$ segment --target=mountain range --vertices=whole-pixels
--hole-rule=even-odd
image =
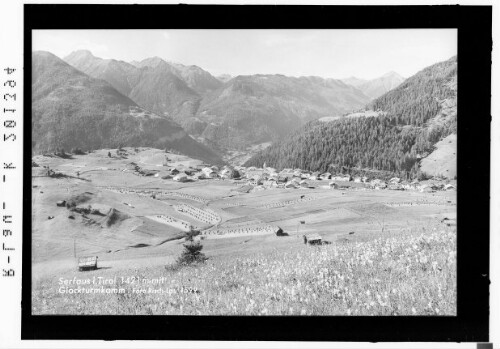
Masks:
[[[264,162],[275,167],[299,167],[314,170],[326,170],[329,165],[376,169],[418,175],[420,161],[431,153],[440,139],[456,132],[456,58],[429,67],[406,80],[395,72],[390,72],[376,79],[366,80],[353,77],[342,80],[313,76],[293,77],[276,74],[264,74],[215,77],[198,66],[168,62],[158,57],[131,62],[95,57],[90,51],[80,50],[72,53],[62,60],[49,52],[33,52],[33,151],[40,153],[62,148],[79,147],[85,149],[126,146],[145,146],[174,149],[184,154],[212,163],[222,163],[221,156],[232,151],[245,151],[258,145],[274,143],[247,161],[247,165],[261,166]],[[361,117],[363,108],[369,117],[343,118],[356,109]],[[318,119],[334,121],[319,123]]]
[[[95,78],[105,80],[119,91],[130,98],[143,107],[148,109],[157,114],[167,116],[174,120],[182,121],[181,115],[192,115],[196,110],[198,103],[201,99],[203,94],[222,85],[222,83],[207,72],[196,66],[187,66],[169,63],[157,57],[148,58],[141,61],[129,63],[112,59],[104,59],[93,56],[91,52],[86,50],[80,50],[70,54],[63,59],[77,69]]]
[[[399,86],[405,79],[397,73],[392,71],[372,80],[359,79],[355,77],[351,77],[346,79],[342,79],[343,82],[347,84],[355,87],[360,90],[366,95],[372,99],[374,99]]]
[[[190,134],[217,150],[223,152],[230,149],[242,149],[259,143],[272,141],[311,120],[326,116],[340,115],[363,106],[371,99],[359,90],[338,80],[315,77],[290,77],[282,75],[223,76],[218,79],[197,66],[186,66],[154,57],[128,63],[111,59],[102,59],[94,56],[87,50],[71,52],[64,60],[79,70],[95,78],[103,79],[141,106],[159,115],[167,116],[181,125]]]
[[[187,155],[213,163],[222,163],[220,156],[210,149],[192,138],[177,124],[171,120],[141,107],[104,79],[96,79],[75,68],[49,52],[37,51],[32,53],[32,147],[34,154],[54,151],[59,148],[68,149],[78,147],[85,150],[104,148],[116,148],[122,146],[147,146],[174,149]],[[94,72],[99,72],[105,76],[122,76],[114,72],[133,71],[128,63],[108,60],[91,67]],[[130,88],[129,80],[117,79],[115,85],[119,84],[122,90]]]

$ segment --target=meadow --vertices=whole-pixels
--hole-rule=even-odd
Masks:
[[[270,252],[209,258],[206,262],[183,267],[168,264],[164,266],[137,268],[119,274],[111,269],[101,269],[93,272],[65,274],[65,279],[101,277],[118,280],[115,284],[101,286],[105,288],[120,288],[122,293],[61,293],[60,277],[55,275],[43,277],[33,281],[33,314],[67,314],[212,315],[431,315],[456,315],[456,230],[449,228],[429,228],[404,231],[361,242],[340,242],[319,246],[308,246],[299,244],[287,249],[276,249]],[[70,286],[85,289],[88,285]]]

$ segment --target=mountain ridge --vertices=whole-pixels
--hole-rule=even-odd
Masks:
[[[404,80],[406,79],[394,71],[390,71],[380,76],[371,80],[364,79],[360,79],[354,76],[340,80],[347,84],[351,85],[361,90],[361,91],[372,99],[374,99],[395,88],[401,84]]]
[[[202,99],[196,115],[196,121],[206,126],[201,136],[217,144],[213,146],[236,148],[240,145],[244,147],[251,145],[273,140],[277,137],[283,136],[304,123],[328,115],[339,115],[362,106],[370,100],[362,92],[335,79],[325,79],[318,77],[290,77],[279,74],[258,74],[254,75],[241,75],[234,77],[217,90],[213,91]],[[235,132],[246,133],[231,140],[229,134]]]
[[[290,77],[280,74],[239,75],[224,82],[218,80],[200,67],[168,62],[159,57],[150,57],[113,70],[107,75],[95,67],[105,64],[86,52],[82,52],[81,57],[87,57],[89,61],[71,59],[79,53],[73,53],[66,59],[77,68],[81,67],[83,71],[92,73],[94,77],[102,78],[112,84],[127,85],[120,90],[139,105],[160,115],[167,116],[181,125],[189,133],[197,137],[209,146],[222,152],[231,149],[239,149],[270,141],[284,135],[305,122],[329,115],[339,115],[358,108],[366,104],[370,99],[359,90],[336,79],[326,79],[316,76]],[[126,75],[119,77],[112,76],[113,72]]]
[[[311,122],[288,137],[273,144],[256,155],[245,163],[246,166],[261,166],[265,163],[278,169],[298,167],[313,171],[336,171],[341,168],[350,168],[360,170],[383,170],[405,177],[414,178],[437,174],[428,172],[429,165],[423,172],[420,167],[421,160],[440,150],[435,148],[437,142],[456,132],[456,82],[457,62],[455,56],[446,61],[437,63],[422,70],[406,80],[399,86],[371,102],[365,107],[378,112],[378,116],[336,119],[329,122]],[[453,153],[448,150],[445,154],[447,163],[453,163]],[[438,175],[451,176],[453,171],[448,173]],[[437,152],[434,158],[441,156]]]
[[[51,53],[43,51],[34,51],[32,55],[32,88],[33,94],[32,105],[33,153],[52,152],[59,148],[70,149],[76,147],[87,150],[102,148],[114,148],[122,146],[151,146],[159,148],[173,148],[185,154],[215,163],[222,163],[221,158],[210,149],[191,138],[179,125],[168,119],[140,107],[128,97],[122,94],[105,80],[93,78],[78,70]]]

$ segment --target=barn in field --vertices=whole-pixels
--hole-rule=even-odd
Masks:
[[[331,179],[332,175],[330,174],[332,173],[326,172],[324,173],[320,176],[322,180],[327,180]]]
[[[97,261],[98,257],[96,256],[91,256],[89,257],[84,257],[78,258],[78,269],[79,271],[83,271],[96,270],[97,268]]]
[[[277,182],[280,183],[287,183],[288,181],[288,177],[283,175],[279,175],[277,179]]]
[[[201,172],[204,174],[205,178],[217,178],[218,176],[217,172],[213,170],[213,169],[209,167],[204,167]]]
[[[210,177],[207,177],[205,173],[202,171],[198,172],[194,175],[194,178],[200,180],[204,179],[208,179]]]
[[[329,183],[329,187],[333,189],[338,189],[338,184],[332,181]]]
[[[188,181],[188,178],[186,174],[182,172],[180,173],[179,173],[173,177],[173,180],[176,181],[180,182],[184,182]]]
[[[303,235],[304,243],[304,244],[315,245],[321,245],[322,243],[322,238],[319,234],[315,233],[311,234]]]
[[[235,189],[231,189],[231,191],[235,191],[241,193],[249,193],[253,188],[254,190],[254,186],[250,184],[247,184],[239,188]]]

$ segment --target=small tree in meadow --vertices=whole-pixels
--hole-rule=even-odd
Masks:
[[[192,227],[189,229],[191,230],[186,233],[186,241],[190,241],[192,242],[195,236],[199,235],[201,232],[198,230],[192,228]]]
[[[184,250],[181,255],[177,260],[177,265],[188,265],[190,264],[203,262],[208,258],[200,251],[203,249],[203,245],[198,241],[196,242],[191,242],[182,246],[184,246]]]

